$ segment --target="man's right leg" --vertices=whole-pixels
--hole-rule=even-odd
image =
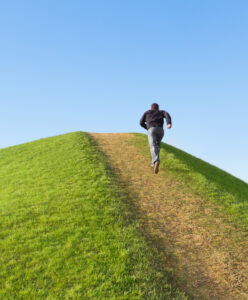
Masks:
[[[162,139],[164,135],[164,131],[162,127],[157,127],[155,131],[156,135],[155,139],[156,141],[155,151],[157,158],[157,159],[154,164],[154,172],[157,174],[159,172],[160,158],[159,160],[160,148],[160,144]]]

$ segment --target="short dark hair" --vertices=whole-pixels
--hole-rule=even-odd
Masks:
[[[151,105],[151,109],[154,110],[159,110],[159,105],[157,103],[154,103]]]

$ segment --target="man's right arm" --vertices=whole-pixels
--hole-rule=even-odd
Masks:
[[[165,111],[163,111],[164,117],[165,119],[166,117],[167,127],[168,129],[172,127],[172,122],[171,117],[169,113]]]
[[[145,112],[140,120],[140,124],[143,128],[147,130],[147,126],[145,122],[146,120],[146,114]]]

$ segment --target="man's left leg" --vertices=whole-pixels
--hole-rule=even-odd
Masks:
[[[155,127],[157,128],[153,128],[153,141],[154,153],[155,155],[153,156],[154,160],[153,159],[154,168],[154,172],[157,174],[159,171],[159,166],[160,162],[159,158],[160,150],[160,144],[162,139],[164,135],[164,131],[162,127]]]
[[[152,165],[154,166],[155,161],[158,159],[156,152],[156,146],[157,142],[155,130],[157,129],[154,127],[152,127],[148,129],[148,139],[150,147],[150,150],[152,158]]]

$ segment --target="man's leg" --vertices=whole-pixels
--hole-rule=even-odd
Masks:
[[[156,127],[156,152],[158,159],[156,160],[160,161],[159,158],[160,148],[160,144],[164,135],[164,131],[162,127],[158,127],[157,129]]]
[[[156,161],[159,161],[160,143],[163,137],[164,133],[164,131],[162,127],[152,127],[148,129],[148,140],[150,145],[150,149],[152,157],[152,161],[153,165]]]
[[[148,129],[148,139],[150,147],[150,150],[152,158],[152,164],[154,164],[157,159],[156,150],[156,136],[154,131],[155,127],[152,127]]]
[[[154,164],[154,171],[156,175],[159,171],[160,159],[159,160],[160,148],[160,144],[164,134],[164,131],[162,127],[157,127],[155,133],[156,131],[156,147],[155,145],[156,159],[157,159]]]

